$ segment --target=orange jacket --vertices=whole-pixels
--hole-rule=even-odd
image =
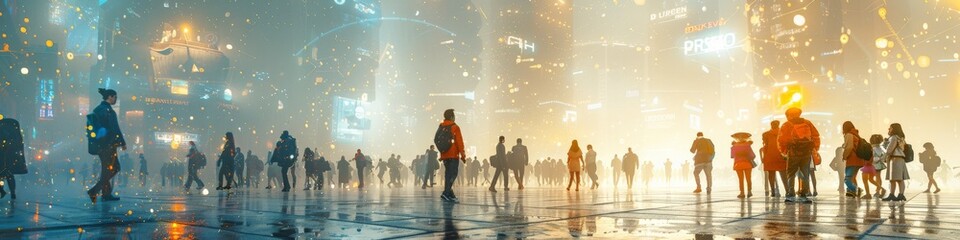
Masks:
[[[805,119],[801,118],[796,119],[787,121],[781,126],[778,139],[779,149],[783,155],[788,155],[789,151],[788,147],[795,139],[793,126],[800,124],[810,124],[811,130],[811,136],[813,143],[813,148],[814,152],[819,151],[820,145],[821,144],[820,135],[818,131],[813,123]]]
[[[448,120],[444,120],[440,126],[448,126],[453,125],[451,128],[455,143],[446,151],[441,153],[440,160],[466,158],[465,151],[461,130],[453,121]]]

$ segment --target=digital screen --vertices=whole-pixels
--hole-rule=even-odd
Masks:
[[[51,120],[54,116],[54,106],[53,102],[55,97],[55,84],[53,80],[49,79],[45,79],[40,81],[39,85],[38,104],[39,104],[38,111],[39,115],[39,119],[44,120]]]

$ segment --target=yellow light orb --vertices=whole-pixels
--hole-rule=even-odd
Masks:
[[[75,56],[74,55],[72,52],[68,52],[66,56],[68,60],[73,60]]]
[[[52,40],[47,40],[46,39],[45,44],[48,48],[53,47],[54,43]]]
[[[846,44],[849,40],[849,35],[846,34],[842,34],[840,38],[841,44]]]
[[[20,27],[20,31],[21,33],[25,33],[27,32],[27,28],[22,26]]]
[[[31,20],[27,17],[26,17],[23,19],[24,23],[29,23],[30,21]]]
[[[922,68],[926,68],[930,66],[931,62],[931,59],[927,56],[919,56],[916,61],[918,66]]]
[[[875,46],[879,49],[887,48],[889,41],[885,38],[877,38],[875,41]]]
[[[883,19],[887,18],[886,17],[887,12],[886,8],[882,7],[878,9],[878,15]]]

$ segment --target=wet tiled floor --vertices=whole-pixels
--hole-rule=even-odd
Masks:
[[[0,200],[0,239],[166,239],[187,238],[210,239],[267,239],[272,238],[331,239],[437,238],[450,237],[480,239],[503,238],[550,239],[580,237],[639,239],[726,239],[749,238],[778,239],[809,238],[868,238],[872,239],[893,238],[960,239],[960,193],[948,192],[937,194],[911,193],[906,203],[888,203],[875,200],[853,200],[842,198],[836,193],[820,194],[815,204],[787,204],[778,199],[756,196],[746,200],[737,199],[735,191],[716,191],[711,195],[696,195],[674,189],[655,189],[628,191],[607,189],[572,192],[549,188],[529,188],[522,191],[491,193],[482,188],[464,187],[457,189],[461,203],[448,205],[439,200],[440,189],[391,189],[300,191],[285,194],[274,190],[234,190],[232,194],[213,192],[207,195],[195,192],[189,195],[172,190],[124,195],[121,201],[92,204],[84,197],[80,186],[67,186],[48,192],[41,190],[32,194],[23,189],[17,201]]]

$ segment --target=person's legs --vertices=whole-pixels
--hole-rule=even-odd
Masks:
[[[701,187],[700,174],[703,170],[703,167],[700,165],[695,165],[694,170],[693,176],[696,184],[696,190],[693,192],[697,193],[700,192],[702,188]]]
[[[10,175],[6,177],[6,184],[8,187],[10,191],[11,197],[11,199],[16,199],[16,181],[14,176],[12,175]],[[2,187],[0,187],[0,190],[2,190]]]
[[[744,177],[745,171],[743,170],[736,170],[737,177],[738,179],[739,189],[739,193],[738,197],[740,198],[744,197]]]
[[[581,175],[579,171],[573,173],[575,174],[574,176],[576,179],[576,190],[579,191],[579,187],[581,184]]]
[[[707,194],[710,194],[712,190],[712,163],[707,163],[704,170],[706,180],[707,184],[707,189],[706,187]]]
[[[799,158],[799,173],[798,177],[801,184],[801,191],[797,194],[802,197],[806,197],[811,194],[810,189],[810,181],[808,181],[810,174],[810,157],[808,156]]]
[[[788,166],[787,167],[785,181],[784,183],[786,192],[786,197],[791,198],[796,196],[796,181],[798,172],[800,169],[800,158],[796,157],[790,157],[787,162]]]
[[[747,169],[749,170],[745,170],[745,178],[747,185],[747,196],[750,197],[752,196],[752,169]]]
[[[808,171],[810,179],[810,186],[812,187],[813,193],[812,192],[813,196],[819,195],[818,194],[817,187],[817,183],[815,171],[813,169],[809,169],[806,171]],[[854,181],[855,186],[856,185],[856,181]],[[808,163],[809,166],[812,163]]]
[[[504,190],[509,190],[509,175],[510,169],[506,167],[504,167],[502,172],[503,176],[501,179],[503,183],[504,187]]]
[[[289,190],[290,188],[290,183],[288,177],[288,172],[290,168],[288,167],[282,167],[281,170],[281,174],[283,186],[282,190]]]
[[[499,168],[495,168],[495,172],[493,177],[490,183],[491,183],[490,187],[489,188],[490,190],[494,190],[497,184],[497,180],[498,180],[501,174],[501,170]]]
[[[859,169],[859,167],[853,166],[849,166],[845,167],[845,174],[844,183],[846,187],[846,191],[848,196],[851,196],[852,193],[856,193],[857,191],[857,184],[855,183],[856,179],[857,172]]]
[[[570,174],[570,176],[566,190],[569,191],[570,188],[574,180],[574,179],[573,175],[576,174],[572,171],[568,173]]]
[[[871,197],[870,188],[871,182],[870,182],[873,178],[873,174],[863,173],[861,177],[862,178],[864,193],[863,198],[870,199]]]
[[[770,195],[775,197],[775,196],[779,195],[778,182],[777,184],[776,175],[777,171],[765,171],[766,175],[766,180],[764,180],[768,183],[769,187]]]
[[[454,184],[457,177],[459,168],[458,163],[459,160],[455,159],[445,159],[444,162],[445,169],[444,180],[444,190],[441,196],[456,197],[452,190]]]

